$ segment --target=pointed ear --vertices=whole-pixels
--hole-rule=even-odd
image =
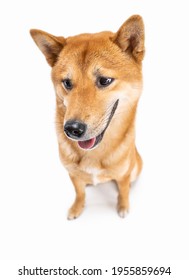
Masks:
[[[56,63],[58,56],[60,52],[65,44],[65,39],[62,37],[57,37],[40,30],[35,29],[31,29],[30,32],[31,35],[36,44],[45,56],[48,63],[51,67]]]
[[[137,62],[141,62],[144,56],[145,49],[144,46],[144,26],[143,21],[141,16],[137,15],[133,15],[124,23],[115,35],[114,40],[113,38],[114,41],[121,49],[129,54],[134,57],[134,58]]]

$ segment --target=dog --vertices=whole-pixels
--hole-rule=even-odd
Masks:
[[[138,15],[133,15],[122,25],[116,33],[106,31],[93,34],[86,33],[66,38],[55,36],[43,31],[35,29],[30,30],[31,36],[46,58],[47,62],[52,68],[52,80],[56,94],[56,128],[59,147],[59,152],[61,161],[69,173],[70,178],[75,188],[76,198],[68,213],[68,219],[75,219],[83,212],[85,201],[85,187],[89,184],[96,184],[112,180],[117,183],[118,191],[117,211],[120,217],[124,218],[129,210],[129,194],[130,184],[136,180],[142,169],[142,160],[135,146],[135,120],[138,101],[142,91],[142,61],[145,53],[144,40],[144,26],[142,17]]]

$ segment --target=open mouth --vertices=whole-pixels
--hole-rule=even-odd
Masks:
[[[104,134],[110,123],[117,108],[119,100],[117,100],[114,104],[112,108],[111,112],[109,116],[108,121],[104,130],[97,136],[87,140],[83,141],[78,141],[78,143],[79,147],[86,150],[87,149],[92,149],[100,143],[104,135]]]

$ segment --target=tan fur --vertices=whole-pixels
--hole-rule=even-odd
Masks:
[[[119,192],[117,209],[120,216],[124,217],[129,208],[129,191],[130,183],[136,179],[142,168],[142,161],[140,156],[135,147],[135,118],[137,105],[142,89],[142,61],[144,54],[144,28],[142,18],[136,15],[129,18],[121,27],[117,33],[107,32],[103,32],[95,34],[83,34],[67,38],[53,36],[43,31],[33,29],[31,32],[32,37],[45,56],[52,69],[52,79],[56,93],[56,125],[59,147],[60,159],[68,171],[71,179],[76,191],[76,199],[69,211],[68,218],[71,219],[78,217],[81,213],[83,209],[85,201],[85,185],[92,184],[114,180],[117,182]],[[64,125],[67,120],[74,119],[80,119],[88,125],[87,135],[88,139],[97,136],[105,127],[105,120],[112,105],[119,98],[119,103],[116,111],[99,145],[93,149],[89,150],[84,150],[79,147],[77,141],[73,141],[66,136],[64,132]],[[99,75],[114,78],[114,82],[107,87],[103,88],[96,87],[96,80]],[[74,85],[72,90],[68,91],[63,86],[61,81],[66,78],[72,79]]]

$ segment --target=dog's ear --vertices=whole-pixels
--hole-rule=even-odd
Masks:
[[[137,15],[133,15],[123,24],[115,35],[113,39],[113,40],[122,50],[126,52],[130,55],[132,55],[137,62],[141,62],[144,56],[145,49],[144,46],[144,26],[143,21],[141,16]]]
[[[45,56],[48,63],[51,67],[56,63],[58,56],[60,52],[65,44],[65,40],[64,37],[57,37],[43,31],[35,29],[31,29],[30,32],[31,35],[36,44]]]

